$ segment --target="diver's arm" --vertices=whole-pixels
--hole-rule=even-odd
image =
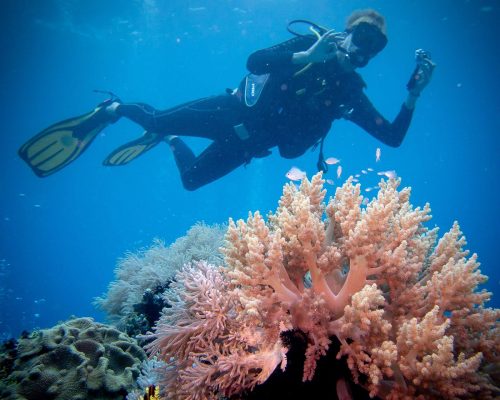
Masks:
[[[307,50],[294,53],[292,57],[292,62],[295,64],[304,64],[325,62],[337,57],[337,47],[338,33],[334,30],[330,30],[318,38],[315,43],[310,46]]]
[[[419,96],[410,92],[409,92],[405,101],[405,105],[409,110],[413,110],[414,109]]]
[[[409,82],[407,83],[408,95],[405,104],[409,109],[414,109],[417,100],[420,94],[429,83],[433,75],[436,64],[433,62],[429,53],[421,49],[417,49],[415,54],[417,65],[410,78]]]
[[[347,118],[361,127],[371,135],[385,144],[392,147],[396,147],[400,146],[408,130],[413,114],[413,109],[406,102],[402,105],[398,114],[392,123],[386,120],[376,109],[364,93],[362,93],[357,104]]]
[[[272,47],[256,51],[250,55],[247,61],[247,69],[252,73],[256,75],[273,72],[283,72],[283,71],[294,67],[294,62],[293,60],[294,54],[302,52],[308,49],[313,44],[316,39],[312,36],[308,37],[296,37]]]

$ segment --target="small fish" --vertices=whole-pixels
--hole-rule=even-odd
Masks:
[[[381,155],[381,150],[380,148],[376,148],[376,154],[375,152],[376,157],[376,161],[377,163],[380,159]]]
[[[359,179],[355,178],[354,179],[353,177],[352,182],[358,183],[359,181]]]
[[[334,185],[334,181],[331,179],[326,179],[326,183],[328,183],[330,185]]]
[[[369,192],[374,188],[369,187],[367,188],[365,188],[365,192]]]
[[[372,168],[368,167],[367,170],[368,172],[372,172],[375,170]]]
[[[40,316],[40,314],[38,313],[34,313],[36,314],[33,314],[35,318],[39,318]]]
[[[306,173],[298,168],[296,167],[292,167],[286,174],[285,176],[289,179],[293,181],[297,181],[306,178]]]
[[[387,171],[381,171],[377,173],[377,174],[381,176],[385,176],[390,179],[393,179],[397,177],[395,170],[391,170]]]
[[[364,198],[362,202],[362,204],[366,206],[369,202],[369,199],[368,198]]]
[[[46,301],[44,298],[40,298],[42,299],[38,299],[34,300],[34,303],[37,304],[42,303]]]
[[[340,164],[337,168],[337,178],[341,178],[340,177],[342,173],[342,167]]]
[[[19,301],[24,299],[21,297],[14,297],[16,298],[14,299]]]
[[[362,175],[358,174],[357,174],[356,173],[355,178],[358,178]]]
[[[363,172],[361,173],[366,175],[367,173],[367,171],[363,169],[361,172]]]
[[[325,160],[326,165],[327,164],[330,165],[334,165],[340,162],[340,160],[334,157],[330,157]]]
[[[40,208],[42,206],[39,204],[34,204],[33,206],[36,208]]]
[[[19,193],[19,197],[25,197],[25,193]]]

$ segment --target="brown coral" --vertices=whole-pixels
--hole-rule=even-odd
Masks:
[[[147,356],[135,341],[122,332],[103,324],[96,323],[90,318],[78,318],[66,322],[49,329],[37,331],[26,337],[19,339],[17,349],[17,356],[13,366],[13,371],[0,384],[0,397],[7,399],[53,399],[57,400],[98,399],[122,399],[136,387],[136,380],[140,372],[140,364]]]

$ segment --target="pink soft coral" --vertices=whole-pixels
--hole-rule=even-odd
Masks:
[[[246,388],[251,389],[257,384],[264,382],[281,362],[285,362],[285,349],[277,338],[267,338],[272,332],[263,331],[252,325],[246,326],[236,319],[235,311],[239,301],[237,292],[231,290],[223,269],[203,262],[197,262],[186,266],[176,274],[176,280],[166,294],[166,299],[172,308],[165,308],[155,329],[154,340],[146,347],[150,353],[156,355],[166,363],[161,394],[169,399],[180,399],[193,400],[216,399],[221,395],[230,396]]]
[[[431,399],[492,398],[498,389],[494,387],[488,374],[499,361],[499,311],[482,307],[491,294],[476,288],[487,279],[479,271],[475,255],[470,257],[463,249],[465,242],[457,224],[436,244],[437,230],[428,230],[423,224],[430,219],[430,207],[413,208],[409,202],[410,190],[406,188],[398,192],[399,180],[381,181],[378,196],[364,207],[359,185],[354,186],[349,178],[325,207],[322,174],[318,174],[310,181],[304,179],[299,189],[290,184],[286,185],[275,214],[269,214],[267,224],[258,212],[249,215],[247,221],[230,222],[223,251],[227,266],[218,268],[203,264],[188,266],[180,273],[168,299],[173,307],[164,311],[149,348],[152,354],[159,354],[168,365],[166,372],[166,393],[174,399],[209,399],[236,394],[265,381],[279,363],[284,369],[286,349],[281,344],[280,333],[292,329],[300,329],[309,337],[303,379],[308,380],[314,376],[317,361],[329,348],[333,336],[342,343],[338,357],[345,357],[355,382],[363,375],[371,395],[391,399]]]

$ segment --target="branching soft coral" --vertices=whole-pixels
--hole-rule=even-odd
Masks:
[[[161,293],[173,278],[175,274],[185,263],[201,260],[213,263],[220,263],[222,259],[219,249],[222,243],[225,229],[217,225],[209,226],[203,223],[197,223],[189,229],[186,235],[177,239],[174,243],[167,247],[161,240],[155,240],[151,246],[136,253],[129,252],[119,260],[115,271],[116,279],[110,284],[106,294],[95,299],[94,304],[106,313],[109,320],[120,329],[137,335],[135,322],[143,322],[144,317],[137,308],[144,300],[145,295],[156,296],[157,292]]]
[[[246,326],[235,318],[236,303],[238,302],[237,293],[230,290],[230,286],[221,269],[203,262],[198,262],[191,265],[187,264],[176,276],[176,281],[166,292],[167,300],[173,307],[166,308],[155,330],[155,334],[144,337],[154,339],[147,347],[149,352],[156,355],[166,363],[162,392],[168,399],[184,399],[191,400],[216,399],[223,395],[230,396],[243,390],[253,388],[256,384],[264,382],[280,363],[285,364],[285,350],[276,335],[271,339],[264,336],[271,334],[254,325]]]
[[[493,398],[497,390],[490,375],[499,361],[499,311],[483,308],[490,294],[476,288],[487,279],[479,272],[477,258],[463,249],[465,241],[457,223],[437,242],[437,229],[429,230],[424,225],[430,218],[430,207],[415,208],[409,203],[410,189],[397,190],[401,180],[380,181],[378,196],[365,205],[359,187],[348,180],[325,206],[322,175],[317,173],[310,182],[305,178],[298,189],[290,183],[285,186],[276,213],[269,215],[267,223],[259,212],[249,215],[247,222],[230,220],[223,251],[227,266],[218,268],[203,264],[188,268],[180,273],[169,297],[175,307],[166,310],[155,331],[149,350],[167,362],[166,391],[172,399],[210,399],[240,393],[264,381],[278,365],[285,366],[286,358],[279,334],[290,329],[302,330],[308,337],[303,379],[308,380],[314,376],[317,361],[329,348],[333,336],[342,343],[337,357],[345,358],[355,381],[367,388],[371,395],[389,399],[432,399]]]

